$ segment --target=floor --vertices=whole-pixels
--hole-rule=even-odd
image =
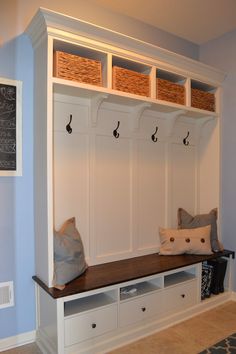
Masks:
[[[174,326],[126,346],[110,352],[109,354],[196,354],[231,334],[236,332],[236,302],[230,301],[214,309],[201,314]],[[41,354],[41,352],[35,344],[31,344],[6,351],[0,353],[2,354]]]

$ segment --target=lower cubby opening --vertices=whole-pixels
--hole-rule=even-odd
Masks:
[[[227,270],[227,259],[223,257],[218,258],[206,261],[202,263],[202,267],[201,290],[201,299],[204,300],[213,296],[213,295],[217,295],[221,294],[225,292],[225,288],[227,288],[226,274]]]
[[[154,279],[151,281],[145,281],[126,286],[120,288],[120,301],[128,300],[129,298],[136,297],[150,293],[161,289],[162,288],[161,283],[161,278],[156,278],[158,279]]]
[[[164,287],[168,287],[184,282],[195,279],[196,278],[195,269],[196,268],[192,268],[188,271],[182,271],[175,273],[167,275],[164,278]]]
[[[109,291],[107,292],[100,293],[69,301],[64,303],[64,316],[66,317],[74,315],[91,310],[97,309],[117,302],[116,291]]]

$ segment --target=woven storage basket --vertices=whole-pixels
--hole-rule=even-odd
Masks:
[[[101,65],[101,61],[94,60],[60,51],[56,51],[54,54],[54,76],[56,77],[94,85],[101,86],[102,84]]]
[[[115,66],[113,66],[113,89],[130,93],[145,96],[150,96],[150,80],[149,75],[144,74],[140,73],[130,70]]]
[[[192,88],[191,91],[191,106],[196,108],[203,109],[209,111],[215,111],[215,97],[213,93],[206,92],[198,89]]]
[[[164,79],[157,78],[157,99],[163,100],[175,103],[184,105],[185,103],[185,87],[183,86]]]

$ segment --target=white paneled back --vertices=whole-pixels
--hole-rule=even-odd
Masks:
[[[193,214],[195,213],[196,193],[196,172],[197,164],[196,166],[195,146],[190,145],[186,146],[183,144],[178,144],[172,143],[170,149],[170,191],[170,205],[171,213],[169,214],[171,218],[170,222],[172,227],[177,227],[177,209],[181,207],[187,210]]]
[[[177,208],[182,207],[193,213],[198,210],[199,190],[199,164],[197,130],[195,122],[189,119],[176,121],[171,130],[172,134],[170,137],[170,122],[152,111],[145,111],[138,119],[129,106],[125,106],[103,103],[99,109],[96,120],[91,120],[89,104],[85,99],[75,100],[68,96],[57,96],[54,102],[54,224],[57,229],[68,218],[75,216],[78,228],[84,243],[86,255],[89,264],[96,264],[156,252],[159,248],[158,227],[177,227]],[[73,117],[71,124],[72,134],[67,133],[66,129],[71,113]]]

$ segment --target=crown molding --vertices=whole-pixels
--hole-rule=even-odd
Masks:
[[[101,42],[105,44],[148,57],[162,63],[167,66],[167,71],[171,67],[177,68],[181,71],[187,73],[193,78],[201,80],[201,78],[207,78],[210,84],[216,85],[220,85],[226,76],[224,72],[195,60],[189,58],[154,45],[137,39],[85,21],[40,7],[25,31],[31,39],[33,46],[36,47],[41,38],[46,34],[50,35],[55,35],[55,32],[60,31],[60,37],[63,38],[63,31],[66,39],[70,34]]]

